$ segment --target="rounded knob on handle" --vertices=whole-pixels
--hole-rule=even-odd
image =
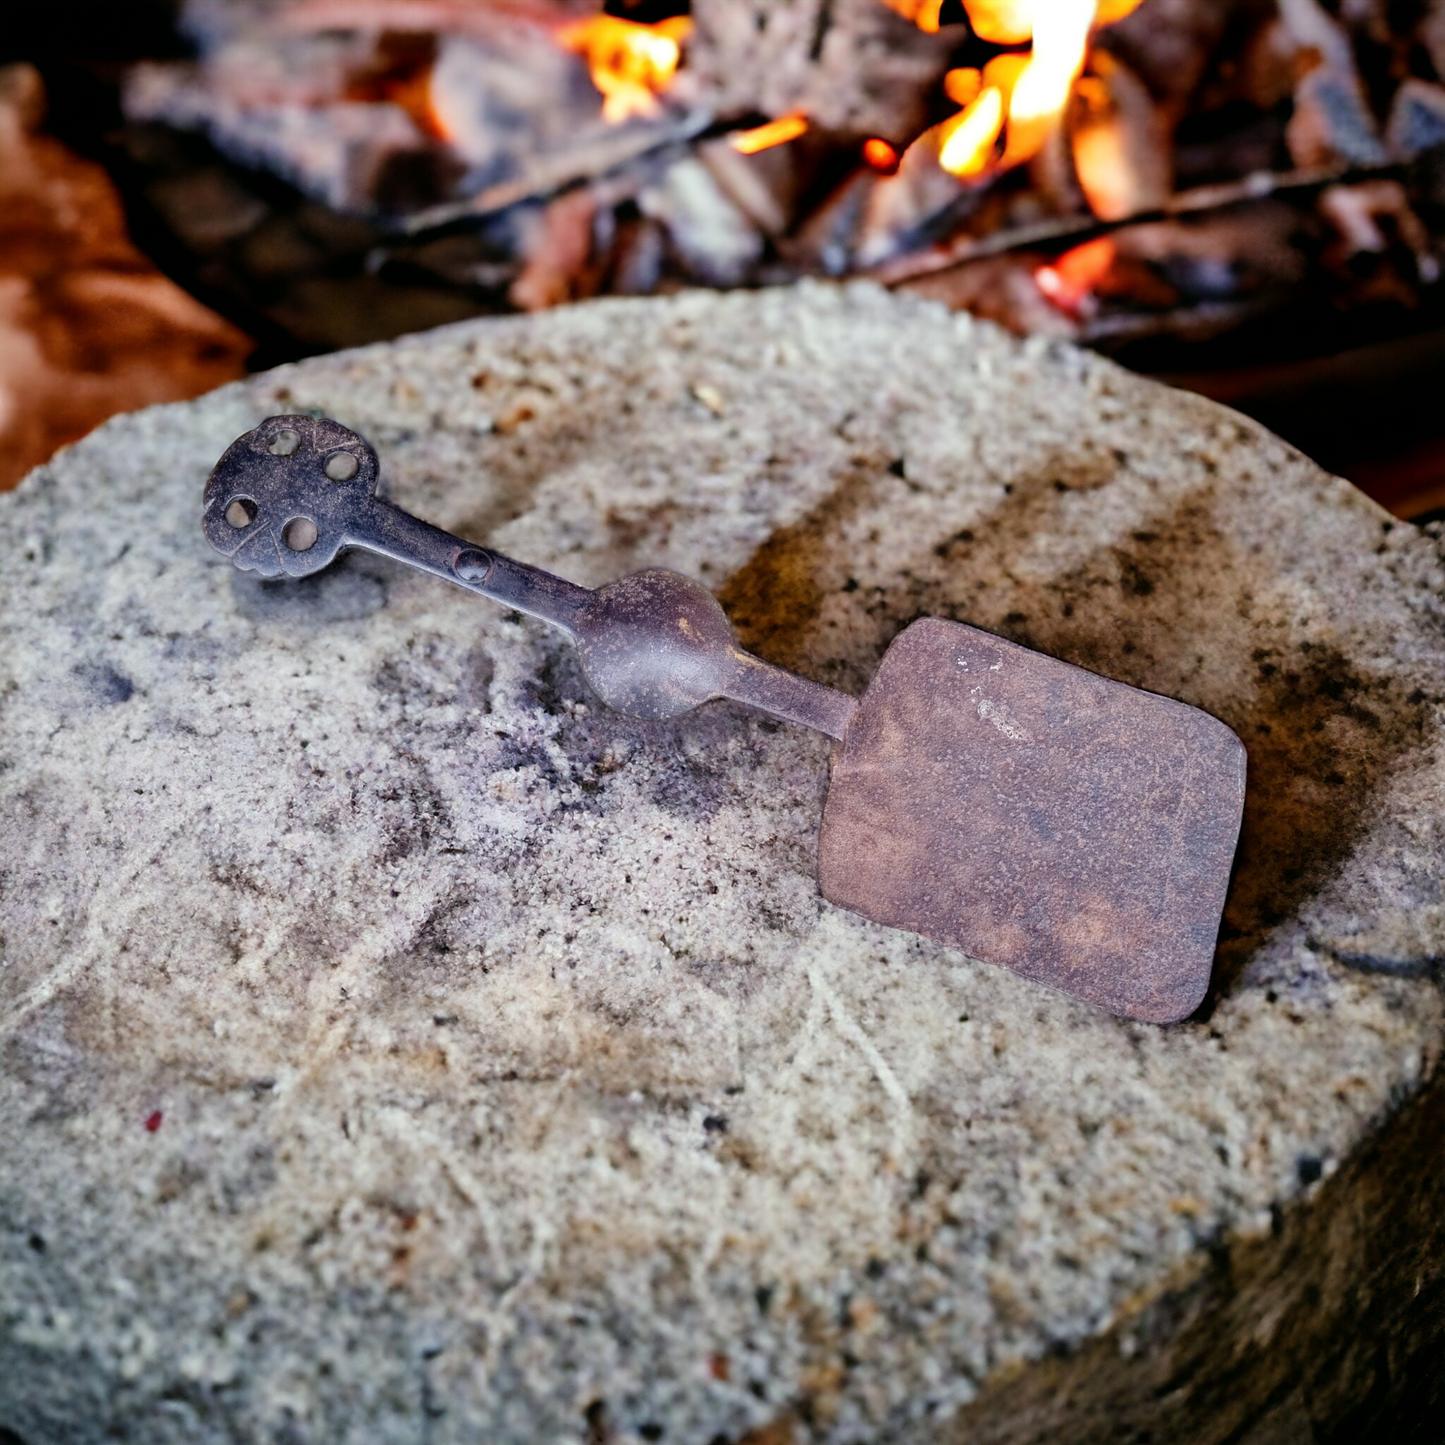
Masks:
[[[673,717],[725,692],[743,664],[743,656],[736,648],[728,619],[719,602],[701,584],[671,571],[649,570],[628,576],[598,590],[577,621],[576,638],[580,660],[589,683],[605,703],[619,711],[645,720]]]

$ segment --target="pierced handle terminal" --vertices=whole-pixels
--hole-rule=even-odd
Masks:
[[[574,638],[587,680],[607,705],[636,718],[663,718],[677,715],[713,698],[728,697],[842,740],[858,703],[843,693],[779,669],[737,648],[721,604],[700,584],[671,571],[647,570],[593,591],[464,540],[413,516],[376,495],[380,463],[367,441],[331,420],[299,416],[272,417],[231,445],[212,472],[205,491],[202,527],[210,544],[240,568],[268,576],[305,577],[326,568],[343,549],[361,548],[385,555],[557,626]]]

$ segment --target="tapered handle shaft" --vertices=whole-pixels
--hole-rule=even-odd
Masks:
[[[347,533],[345,545],[366,548],[458,584],[493,601],[547,621],[576,637],[579,616],[595,595],[593,591],[489,549],[471,544],[374,496],[365,509],[359,509]]]

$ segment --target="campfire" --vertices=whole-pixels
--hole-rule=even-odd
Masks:
[[[1441,329],[1445,248],[1445,0],[598,0],[185,0],[180,21],[194,58],[133,63],[124,73],[114,176],[169,274],[260,340],[257,365],[488,312],[543,308],[598,295],[779,284],[805,276],[870,277],[1033,334],[1077,340],[1255,410],[1242,371],[1278,390],[1275,368]],[[1411,472],[1437,472],[1445,506],[1445,443],[1412,417],[1390,432],[1426,448]],[[1351,452],[1286,432],[1327,464],[1350,475]]]
[[[977,37],[1001,45],[1028,44],[1027,53],[1004,51],[981,68],[961,67],[948,71],[942,84],[946,96],[961,107],[958,113],[935,126],[920,142],[933,148],[941,169],[964,180],[982,177],[1035,158],[1058,128],[1086,62],[1092,30],[1128,15],[1141,0],[1118,0],[1100,5],[1097,0],[974,0],[967,13]],[[889,0],[891,7],[932,33],[941,29],[942,4]],[[1116,150],[1100,155],[1098,181],[1107,187],[1110,172],[1125,169],[1128,159]],[[1084,157],[1098,154],[1096,147],[1085,145]]]
[[[647,293],[687,284],[758,286],[805,274],[870,275],[987,315],[1013,328],[1117,347],[1145,337],[1215,335],[1313,294],[1335,309],[1427,306],[1440,271],[1438,148],[1445,143],[1445,5],[1395,7],[1364,0],[1056,0],[802,0],[791,6],[736,0],[608,5],[525,0],[190,0],[184,16],[200,59],[135,67],[124,100],[131,122],[201,133],[231,161],[283,177],[307,196],[373,227],[369,265],[399,264],[489,294],[494,305],[533,308],[605,292]]]

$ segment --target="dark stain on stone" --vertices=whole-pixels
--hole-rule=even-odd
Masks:
[[[94,1053],[82,1041],[87,1005],[79,999],[68,1003],[56,1002],[32,1016],[25,1031],[0,1042],[0,1071],[30,1089],[26,1119],[29,1124],[61,1123],[85,1113],[98,1093],[100,1074]]]
[[[1040,485],[1045,472],[1054,491],[1093,491],[1108,485],[1128,463],[1127,454],[1121,451],[1105,449],[1085,439],[1077,450],[1057,452],[1032,481],[1028,489],[1034,492],[1042,491],[1047,483]]]
[[[237,570],[231,577],[232,594],[238,611],[252,622],[307,627],[366,619],[386,606],[389,586],[407,569],[385,558],[357,551],[343,554],[333,565],[311,577],[263,579]]]
[[[1354,951],[1343,949],[1332,942],[1311,938],[1310,946],[1328,954],[1346,967],[1360,973],[1411,979],[1430,979],[1439,986],[1445,986],[1445,957],[1434,955],[1401,958],[1368,951]]]
[[[1319,647],[1278,656],[1278,667],[1240,707],[1220,708],[1221,715],[1241,734],[1250,755],[1243,831],[1221,935],[1212,998],[1229,985],[1272,929],[1287,920],[1348,856],[1364,828],[1371,799],[1404,754],[1423,743],[1428,717],[1424,707],[1409,704],[1394,679],[1362,677],[1339,653]]]
[[[454,895],[441,901],[424,920],[407,952],[407,967],[417,962],[439,964],[453,955],[462,952],[471,940],[465,916],[472,907],[474,900]]]
[[[226,1172],[217,1183],[221,1200],[229,1213],[238,1214],[250,1208],[274,1187],[277,1180],[274,1146],[268,1143],[253,1145],[237,1167]]]
[[[491,688],[495,673],[495,667],[492,657],[484,648],[479,646],[470,650],[466,656],[459,681],[458,701],[464,709],[473,709],[485,715],[492,712]]]
[[[828,540],[874,496],[880,469],[859,461],[839,478],[837,486],[796,523],[776,531],[726,583],[719,595],[742,646],[773,663],[807,673],[809,635],[829,594],[848,589],[848,562]],[[836,578],[830,574],[836,567],[842,570]]]
[[[586,1429],[584,1437],[586,1445],[611,1445],[616,1437],[609,1424],[607,1408],[605,1400],[594,1400],[582,1411]]]
[[[622,511],[610,507],[604,517],[613,548],[624,555],[636,554],[645,543],[648,551],[658,550],[666,546],[673,527],[682,511],[676,502],[667,501],[636,511]]]
[[[941,538],[927,537],[926,555],[903,572],[915,579],[915,589],[900,588],[882,597],[851,574],[856,570],[835,539],[863,508],[880,502],[880,484],[886,476],[897,478],[908,469],[897,460],[856,456],[833,490],[796,523],[773,534],[719,593],[742,645],[770,661],[842,686],[864,680],[847,676],[854,660],[813,659],[815,626],[826,598],[837,592],[857,593],[856,608],[872,617],[877,638],[875,662],[894,635],[915,618],[926,614],[959,617],[959,590],[951,589],[949,602],[919,607],[918,593],[933,592],[940,562],[966,577],[983,578],[992,572],[987,564],[1017,550],[1053,519],[1065,493],[1096,490],[1112,481],[1126,461],[1117,452],[1084,446],[1073,452],[1060,451],[1045,458],[1033,475],[1013,477],[1003,489],[1004,501],[982,523]],[[1016,621],[998,630],[1027,643]],[[1139,579],[1146,588],[1153,584],[1142,572]]]
[[[574,647],[557,639],[549,639],[550,645],[544,648],[535,673],[521,684],[519,691],[520,706],[532,708],[552,717],[566,717],[569,712],[568,704],[584,701],[599,709],[604,706],[587,685]]]
[[[715,816],[730,790],[730,785],[715,760],[705,757],[694,759],[675,753],[668,761],[668,765],[657,774],[650,789],[650,799],[658,807],[670,815],[679,819],[705,822]]]
[[[385,863],[396,863],[414,854],[428,852],[438,839],[452,836],[453,822],[446,799],[432,781],[424,765],[414,759],[415,765],[406,779],[393,781],[373,795],[375,800],[385,806],[377,810],[387,838],[380,854]]]
[[[1134,558],[1125,558],[1122,564],[1121,584],[1127,592],[1140,597],[1149,596],[1154,590],[1154,581]]]
[[[76,674],[83,682],[94,699],[104,706],[115,706],[128,702],[135,692],[134,682],[109,663],[76,667]]]
[[[158,1204],[167,1204],[183,1197],[205,1181],[206,1175],[192,1160],[182,1157],[170,1161],[156,1176],[155,1197]],[[222,1184],[222,1195],[229,1213],[239,1213],[250,1195],[240,1195],[233,1197],[227,1194],[227,1185]]]

